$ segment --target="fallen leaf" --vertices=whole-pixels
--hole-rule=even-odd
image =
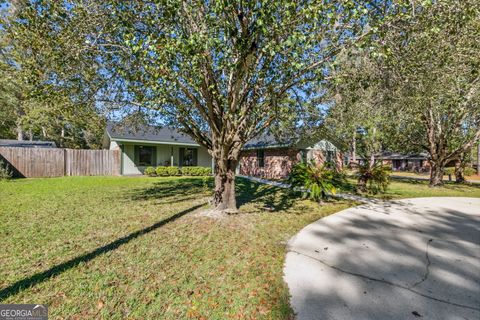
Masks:
[[[417,311],[413,311],[412,314],[416,317],[422,317],[422,315],[420,315]]]

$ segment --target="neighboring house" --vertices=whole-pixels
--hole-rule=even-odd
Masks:
[[[122,175],[141,174],[148,166],[177,166],[181,167],[190,166],[213,167],[212,158],[205,148],[201,146],[188,136],[170,128],[143,127],[136,130],[109,123],[107,128],[103,143],[104,147],[113,150],[121,149],[121,171]],[[343,158],[341,153],[337,147],[327,140],[309,142],[301,140],[286,142],[280,142],[270,135],[266,135],[260,138],[249,141],[241,152],[237,173],[244,175],[260,177],[271,179],[281,179],[287,177],[293,165],[298,162],[303,161],[315,160],[318,165],[328,161],[335,163],[337,167],[342,167]]]
[[[110,123],[107,126],[102,147],[112,150],[121,150],[121,175],[129,175],[142,174],[146,167],[153,166],[180,166],[178,167],[191,166],[212,167],[212,159],[205,148],[201,146],[188,136],[173,129],[169,128],[159,128],[146,126],[136,129],[137,130],[123,126]]]
[[[56,146],[55,142],[49,141],[38,141],[20,140],[0,139],[0,147],[17,147],[38,148],[55,148]]]
[[[375,162],[381,161],[385,165],[391,166],[392,171],[405,171],[428,172],[430,169],[430,165],[428,160],[428,156],[426,153],[410,154],[405,154],[390,152],[383,152],[375,155]],[[358,162],[364,162],[367,160],[362,157],[357,157]]]

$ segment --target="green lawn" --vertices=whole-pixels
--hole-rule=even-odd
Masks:
[[[291,317],[287,289],[282,279],[286,241],[310,222],[353,205],[345,201],[327,203],[321,206],[305,200],[294,200],[283,190],[237,179],[240,213],[219,220],[197,215],[204,207],[199,208],[210,196],[211,181],[195,178],[70,177],[47,179],[26,179],[0,183],[0,299],[4,303],[48,303],[51,318],[156,319],[251,319],[255,318],[284,319]],[[395,198],[434,195],[445,196],[480,196],[480,186],[449,186],[439,189],[431,189],[422,183],[393,182],[387,197]]]
[[[393,176],[407,177],[418,178],[428,179],[429,177],[429,173],[420,173],[401,171],[395,171],[390,174]],[[466,176],[465,178],[470,181],[478,181],[480,180],[480,176],[478,175],[475,175],[471,176]],[[449,176],[444,174],[443,179],[445,181],[449,181]],[[452,181],[456,180],[454,176],[451,177]]]
[[[446,183],[441,187],[435,187],[433,188],[428,186],[428,181],[408,180],[404,181],[394,180],[390,183],[387,193],[375,196],[386,199],[412,198],[421,197],[480,197],[480,184],[464,184]]]
[[[75,178],[29,179],[0,182],[0,244],[0,298],[5,303],[47,303],[52,318],[93,318],[116,319],[126,318],[157,319],[203,318],[208,319],[287,318],[292,314],[288,304],[288,292],[282,280],[282,270],[286,241],[308,223],[349,206],[347,202],[332,203],[321,207],[307,201],[294,202],[280,190],[240,180],[238,184],[241,207],[240,213],[223,219],[200,217],[194,212],[179,217],[174,215],[204,203],[210,192],[203,185],[202,178],[131,178],[77,177]],[[156,225],[141,235],[134,232]],[[173,215],[171,221],[161,224]]]

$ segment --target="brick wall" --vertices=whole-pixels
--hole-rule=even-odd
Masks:
[[[283,179],[288,177],[293,165],[301,161],[301,155],[298,149],[292,149],[282,148],[278,149],[264,149],[264,168],[259,167],[256,150],[243,151],[240,156],[240,174],[250,176],[260,177],[270,179]],[[325,162],[325,154],[320,150],[313,150],[312,157],[319,166]],[[338,152],[335,161],[337,168],[341,169],[343,166],[343,157],[342,153]]]
[[[287,177],[290,172],[293,165],[301,160],[298,150],[282,148],[283,149],[264,149],[264,167],[259,167],[256,150],[246,151],[242,152],[240,158],[240,174],[249,176],[253,176],[271,179],[282,179]]]

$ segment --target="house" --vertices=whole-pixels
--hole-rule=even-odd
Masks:
[[[128,175],[141,174],[148,166],[192,166],[213,167],[213,161],[206,148],[201,146],[188,136],[172,128],[161,128],[146,126],[135,129],[109,123],[104,137],[103,147],[113,150],[121,150],[121,175]],[[318,165],[328,161],[335,163],[337,167],[342,167],[343,163],[342,153],[334,144],[324,139],[317,141],[312,138],[308,140],[294,139],[287,141],[279,141],[271,135],[265,135],[247,143],[241,152],[240,159],[237,169],[237,173],[244,175],[261,177],[271,179],[281,179],[287,177],[293,165],[297,162],[315,160]]]
[[[0,147],[17,147],[38,148],[55,148],[56,146],[55,142],[51,141],[38,141],[20,140],[0,139]]]
[[[405,171],[428,172],[430,169],[430,165],[428,159],[428,155],[425,153],[415,153],[405,154],[385,151],[375,154],[375,162],[381,161],[385,165],[391,166],[392,171]],[[362,157],[357,157],[357,160],[361,163],[367,160]]]
[[[168,128],[160,128],[149,126],[144,126],[134,129],[108,122],[103,141],[103,147],[112,150],[121,150],[121,157],[120,159],[121,167],[120,171],[122,175],[129,175],[142,174],[145,169],[150,166],[179,166],[177,167],[191,166],[212,167],[213,161],[206,148],[201,146],[188,136],[174,129]]]
[[[341,169],[344,161],[342,152],[338,147],[328,140],[324,139],[319,140],[312,137],[308,139],[292,139],[288,141],[279,141],[271,135],[264,135],[262,137],[249,141],[244,147],[240,154],[239,173],[243,175],[259,177],[270,179],[283,179],[288,176],[294,164],[300,162],[305,162],[313,160],[317,165],[321,165],[326,162],[334,163],[337,168]]]

